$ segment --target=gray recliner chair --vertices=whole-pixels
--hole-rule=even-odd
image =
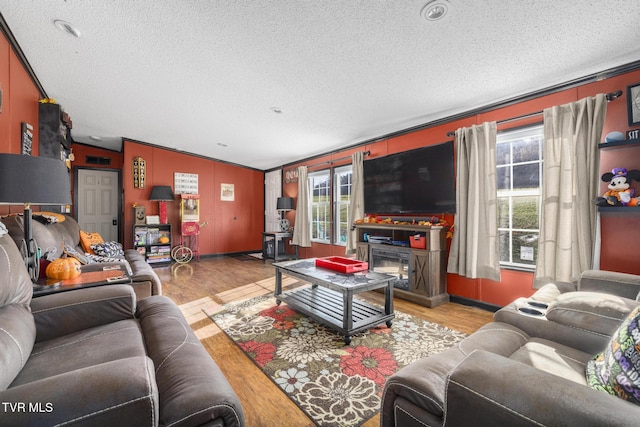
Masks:
[[[128,285],[109,285],[59,293],[32,299],[32,284],[18,249],[11,238],[5,235],[0,237],[0,403],[0,426],[72,425],[77,426],[244,426],[244,415],[238,398],[219,368],[195,336],[176,305],[166,297],[156,295],[137,302],[132,287]]]
[[[403,368],[387,380],[382,396],[381,427],[465,426],[475,425],[490,426],[637,426],[640,419],[640,406],[588,386],[586,375],[587,362],[610,345],[611,338],[639,304],[637,300],[617,295],[636,296],[640,287],[640,277],[621,273],[586,271],[577,287],[570,289],[549,285],[539,291],[531,298],[522,298],[495,313],[493,322],[486,325],[447,351],[419,360]]]

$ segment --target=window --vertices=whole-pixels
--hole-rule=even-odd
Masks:
[[[349,210],[352,187],[352,165],[341,167],[334,169],[334,207],[335,229],[334,244],[339,245],[346,246],[348,233],[350,229],[349,218]]]
[[[496,160],[497,172],[498,222],[500,257],[501,265],[519,268],[534,269],[537,257],[537,246],[539,235],[539,221],[542,175],[543,125],[539,125],[515,130],[500,132],[497,137]]]
[[[331,244],[331,179],[329,170],[325,170],[308,174],[308,180],[311,210],[310,217],[311,241]]]

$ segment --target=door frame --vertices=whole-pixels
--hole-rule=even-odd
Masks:
[[[73,215],[76,220],[78,219],[78,171],[81,170],[107,171],[117,173],[117,208],[117,219],[118,223],[117,228],[118,242],[124,242],[123,237],[123,221],[124,217],[123,212],[123,192],[122,173],[121,169],[111,168],[101,168],[85,166],[73,166]]]

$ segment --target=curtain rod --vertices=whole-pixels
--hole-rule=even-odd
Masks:
[[[336,162],[344,160],[351,159],[351,156],[347,156],[328,161],[316,163],[317,164],[308,165],[307,167],[309,168],[319,166],[325,164],[332,164]],[[370,155],[370,151],[364,151],[363,153],[365,157],[366,156]]]
[[[543,110],[519,116],[502,120],[496,122],[498,125],[529,118],[537,116],[543,114]],[[608,93],[605,96],[607,102],[610,102],[622,95],[622,90],[617,91]],[[447,131],[447,137],[455,136],[455,131]]]

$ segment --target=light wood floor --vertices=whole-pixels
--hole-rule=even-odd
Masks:
[[[224,333],[204,314],[203,310],[215,308],[224,303],[273,292],[275,273],[271,261],[253,260],[246,261],[247,257],[225,257],[203,259],[182,265],[176,264],[155,269],[163,284],[163,294],[169,297],[181,307],[197,336],[227,377],[242,403],[248,427],[296,426],[310,426],[314,425],[303,412],[262,373]],[[476,308],[450,303],[431,309],[396,298],[394,302],[395,309],[451,328],[469,334],[492,320],[493,313]],[[379,303],[384,303],[384,296],[376,291],[359,295]],[[363,425],[366,427],[379,427],[379,414]]]

